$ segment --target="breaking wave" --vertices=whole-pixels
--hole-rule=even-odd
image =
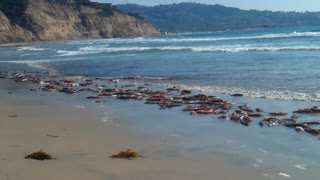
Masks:
[[[134,76],[129,76],[117,77],[117,79],[132,80],[171,80],[176,79],[175,77],[165,76],[149,76],[138,75]]]
[[[129,44],[134,43],[159,43],[192,42],[203,42],[218,41],[239,40],[261,39],[274,39],[289,38],[310,37],[320,37],[320,32],[293,32],[289,33],[267,34],[262,35],[250,36],[245,36],[223,37],[204,37],[198,38],[200,37],[184,36],[184,35],[179,37],[173,36],[148,37],[130,38],[120,38],[108,39],[92,40],[84,43],[89,44],[108,44],[106,45],[113,43],[125,43]],[[82,42],[77,41],[73,42],[69,42],[69,43],[74,44],[85,44]],[[214,35],[214,33],[212,34],[208,34],[210,35]]]
[[[150,47],[94,47],[92,46],[79,48],[78,50],[74,51],[58,50],[56,56],[76,56],[93,54],[102,53],[110,53],[133,52],[142,52],[163,51],[179,51],[202,52],[211,52],[230,53],[243,52],[276,51],[301,51],[305,50],[312,51],[320,51],[320,46],[290,46],[282,47],[260,46],[243,46],[237,45],[235,46],[179,46],[172,46]]]
[[[293,32],[291,33],[272,34],[259,35],[255,36],[248,36],[230,37],[225,37],[207,38],[189,38],[173,39],[170,41],[177,42],[189,42],[187,41],[194,42],[213,41],[218,41],[237,40],[241,40],[260,39],[275,39],[286,38],[305,37],[320,37],[320,32]]]
[[[49,50],[51,49],[45,48],[40,48],[29,46],[25,46],[27,47],[20,47],[16,50],[21,51],[42,51]]]
[[[74,45],[81,45],[102,46],[107,47],[113,44],[140,44],[157,43],[161,44],[180,43],[186,43],[191,42],[189,43],[200,42],[211,42],[226,41],[249,40],[260,40],[273,39],[296,38],[309,38],[316,37],[314,38],[320,37],[320,32],[292,32],[290,33],[266,34],[261,35],[247,36],[234,36],[228,37],[222,36],[218,36],[214,33],[209,33],[202,37],[197,36],[183,35],[172,35],[166,36],[148,37],[126,38],[101,39],[93,40],[77,41],[73,41],[67,42],[67,44]]]

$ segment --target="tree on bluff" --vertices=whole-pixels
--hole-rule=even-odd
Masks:
[[[0,0],[0,9],[7,17],[12,18],[14,19],[19,18],[23,15],[26,10],[27,9],[29,0]]]

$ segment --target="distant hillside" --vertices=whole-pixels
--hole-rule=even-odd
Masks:
[[[219,5],[209,5],[194,3],[179,3],[181,4],[163,5],[151,7],[132,4],[118,5],[120,9],[126,12],[135,13],[140,15],[146,19],[163,32],[201,32],[234,29],[270,27],[281,27],[311,25],[320,25],[320,12],[308,12],[304,13],[292,12],[276,12],[268,11],[246,10],[241,10],[237,8],[226,7]]]
[[[90,2],[90,0],[0,0],[0,43],[35,41],[62,40],[97,38],[129,37],[134,36],[156,35],[160,33],[151,25],[145,19],[124,13],[109,3],[98,3]]]

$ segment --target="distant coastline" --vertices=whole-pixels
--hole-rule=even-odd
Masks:
[[[238,8],[222,6],[218,4],[212,5],[197,3],[180,3],[176,4],[172,4],[153,6],[146,6],[134,4],[127,4],[117,5],[123,12],[138,14],[147,20],[162,32],[174,33],[189,32],[201,32],[224,31],[230,29],[240,29],[284,27],[318,26],[320,26],[320,12],[293,12],[271,11],[247,10],[243,10]]]
[[[247,28],[231,29],[221,30],[213,31],[197,32],[162,32],[163,35],[183,35],[200,34],[206,34],[219,33],[228,32],[243,31],[247,31],[262,30],[267,29],[282,28],[280,27],[257,27],[255,28]]]

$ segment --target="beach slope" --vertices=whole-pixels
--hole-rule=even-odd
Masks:
[[[1,86],[0,119],[0,179],[9,180],[35,180],[39,179],[54,180],[66,180],[75,179],[79,180],[134,179],[144,180],[155,179],[181,179],[185,180],[204,179],[228,180],[235,179],[241,180],[260,179],[266,178],[260,172],[247,167],[242,167],[212,154],[208,156],[200,153],[188,151],[171,142],[168,137],[148,136],[131,131],[126,127],[119,126],[114,119],[109,123],[101,121],[99,114],[91,112],[87,109],[67,107],[23,95],[7,94],[5,81],[0,81]],[[131,147],[145,157],[132,160],[112,159],[108,156]],[[24,156],[42,149],[57,159],[42,161],[24,159]]]

